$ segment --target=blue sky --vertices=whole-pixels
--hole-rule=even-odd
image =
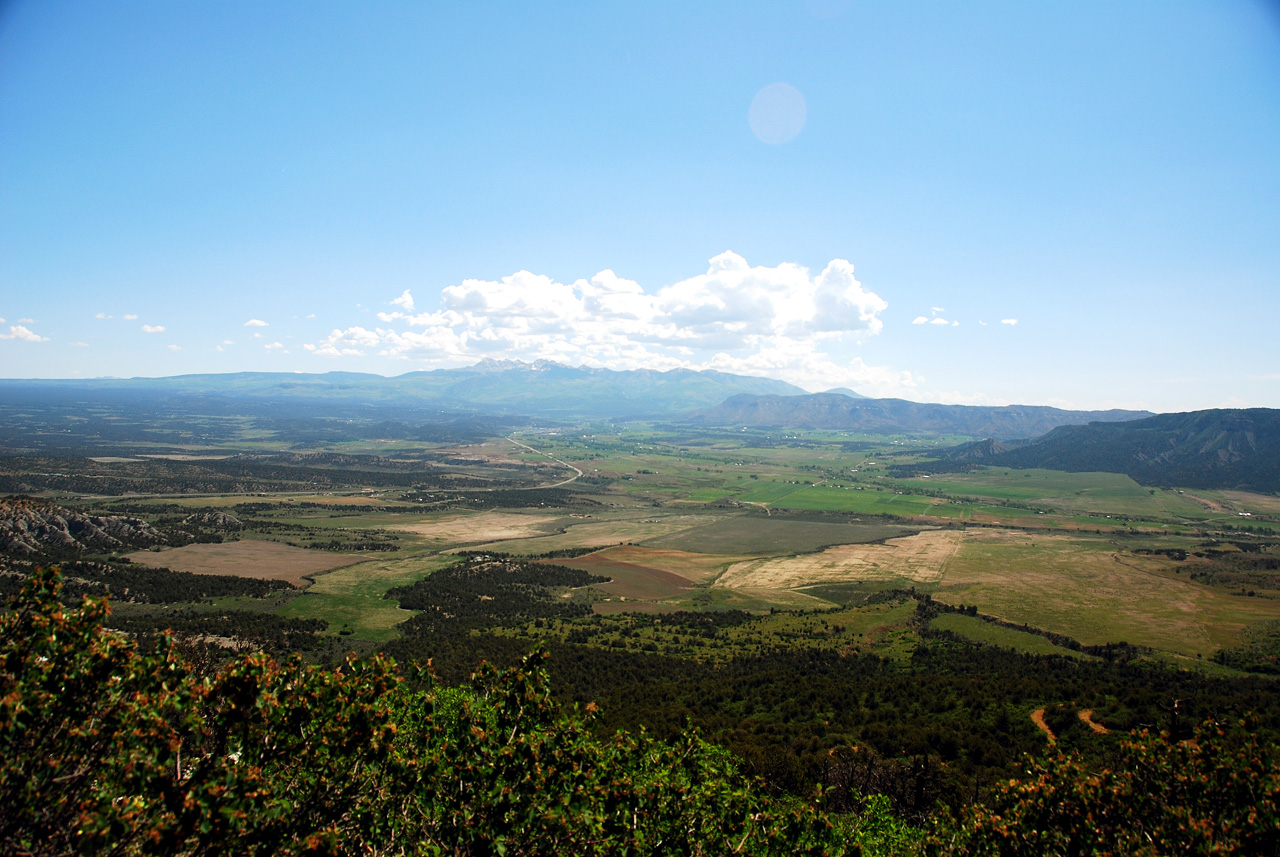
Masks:
[[[500,357],[629,368],[714,368],[782,378],[815,391],[845,385],[870,395],[977,404],[1020,403],[1175,410],[1280,404],[1280,10],[1267,2],[873,3],[824,0],[766,3],[80,3],[16,1],[0,7],[0,377],[89,377],[244,371],[364,371],[391,375]]]

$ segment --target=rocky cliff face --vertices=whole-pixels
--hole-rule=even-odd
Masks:
[[[103,516],[87,515],[37,500],[25,499],[0,499],[0,553],[22,556],[55,551],[80,551],[88,549],[108,550],[120,548],[135,548],[167,543],[167,537],[142,519],[123,516]]]

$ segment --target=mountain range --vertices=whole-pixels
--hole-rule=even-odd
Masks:
[[[61,397],[164,396],[220,402],[268,402],[299,405],[347,405],[511,414],[553,419],[670,417],[708,408],[735,394],[803,395],[805,390],[782,381],[708,370],[618,370],[568,366],[545,359],[531,363],[488,359],[470,367],[413,372],[394,377],[346,372],[316,374],[255,372],[124,379],[0,381],[0,396],[51,392]]]
[[[944,458],[1012,468],[1039,468],[1077,472],[1100,471],[1127,474],[1140,484],[1276,492],[1280,491],[1280,409],[1220,409],[1156,415],[1134,421],[1062,426],[1029,443],[1014,445],[985,442],[963,445],[945,453]]]
[[[1060,426],[1083,424],[1093,421],[1117,422],[1151,416],[1150,412],[1121,410],[1095,411],[1073,411],[1041,406],[971,406],[918,403],[900,399],[852,398],[846,395],[829,392],[809,395],[733,395],[715,407],[699,413],[691,419],[696,424],[714,426],[783,427],[855,431],[879,434],[908,433],[948,434],[1000,439],[1034,438]]]

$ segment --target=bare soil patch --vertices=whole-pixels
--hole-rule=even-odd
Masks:
[[[1031,719],[1038,728],[1044,732],[1050,744],[1056,743],[1056,737],[1052,730],[1045,719],[1045,708],[1033,710],[1030,714]]]
[[[305,586],[307,577],[368,560],[367,556],[308,550],[268,541],[243,540],[219,544],[196,544],[159,552],[141,551],[128,555],[133,562],[151,567],[162,567],[177,571],[209,575],[213,574],[286,581],[295,586]]]
[[[1079,719],[1083,722],[1096,734],[1105,735],[1110,731],[1102,724],[1095,722],[1092,718],[1093,709],[1083,709],[1078,712]]]
[[[749,560],[731,565],[714,585],[738,589],[792,589],[807,585],[903,579],[919,583],[933,583],[940,580],[947,564],[956,553],[964,537],[963,532],[950,530],[928,530],[915,535],[891,539],[882,544],[859,544],[841,545],[813,554],[779,558]]]

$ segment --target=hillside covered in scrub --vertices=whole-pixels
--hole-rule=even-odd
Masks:
[[[1267,493],[1280,491],[1280,410],[1259,408],[1251,409],[1222,409],[1158,415],[1126,422],[1103,422],[1059,427],[1024,447],[994,450],[980,462],[994,466],[1049,469],[1074,472],[1100,471],[1126,474],[1142,485],[1174,485],[1192,488],[1225,488]]]

